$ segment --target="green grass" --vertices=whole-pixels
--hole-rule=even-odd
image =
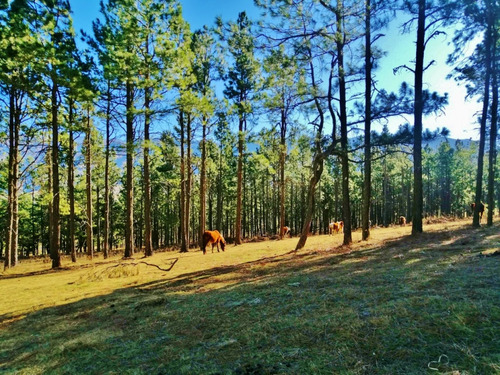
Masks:
[[[92,278],[88,270],[61,271],[50,276],[74,287],[89,297],[69,298],[67,304],[43,302],[43,307],[17,314],[4,312],[0,330],[0,373],[13,374],[372,374],[500,374],[500,256],[479,256],[479,253],[500,248],[499,226],[475,229],[463,225],[427,227],[425,233],[417,238],[405,236],[366,243],[357,242],[349,249],[325,246],[290,254],[283,252],[275,256],[250,260],[246,257],[250,247],[231,247],[223,254],[193,255],[208,266],[169,275],[144,266],[139,272],[124,271],[122,276],[126,284],[109,289],[120,277],[119,271],[114,271],[113,278]],[[223,265],[212,263],[217,259],[229,259],[230,253],[243,259]],[[331,241],[333,237],[319,236],[314,240]],[[6,279],[15,288],[17,276]],[[96,293],[99,286],[106,289],[106,293]]]

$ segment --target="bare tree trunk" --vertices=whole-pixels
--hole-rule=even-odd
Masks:
[[[110,81],[108,80],[107,94],[106,121],[106,135],[105,158],[105,177],[104,175],[105,183],[104,199],[105,201],[104,224],[103,253],[104,259],[108,258],[109,252],[110,230],[110,197],[109,174],[110,170],[109,166],[110,152],[110,138],[111,132],[110,128],[111,116],[111,96]]]
[[[151,88],[146,88],[145,93],[145,111],[144,134],[145,139],[144,152],[144,211],[145,229],[144,233],[145,239],[145,248],[144,250],[145,256],[153,256],[152,239],[152,234],[151,227],[152,223],[151,214],[151,191],[149,157],[150,127],[151,115],[150,111],[151,101]],[[145,79],[149,81],[149,74]]]
[[[243,173],[243,159],[244,137],[243,127],[244,119],[240,118],[239,122],[238,145],[238,155],[237,178],[237,203],[236,212],[235,235],[235,245],[241,244],[242,218],[242,195]]]
[[[14,141],[13,159],[12,190],[12,200],[13,198],[12,207],[12,228],[11,251],[11,265],[15,267],[18,263],[19,243],[19,162],[20,164],[19,155],[20,136],[21,116],[21,99],[22,93],[18,91],[15,97]]]
[[[200,147],[201,149],[201,157],[200,180],[200,212],[199,235],[199,246],[202,247],[202,237],[205,230],[206,224],[206,144],[207,120],[204,116],[202,119],[202,138]],[[217,229],[220,230],[220,228]]]
[[[129,79],[126,85],[126,134],[127,138],[126,169],[126,212],[125,235],[125,252],[124,256],[127,258],[132,256],[134,253],[134,201],[133,168],[134,140],[133,117],[134,119],[133,110],[134,101],[133,96],[133,86]]]
[[[495,182],[497,174],[496,168],[497,152],[496,146],[497,140],[498,126],[497,122],[498,116],[498,83],[497,56],[498,30],[494,28],[492,37],[491,66],[492,95],[491,116],[490,142],[489,153],[488,197],[487,199],[488,209],[487,226],[493,226],[493,218],[495,210]]]
[[[52,170],[52,150],[49,146],[46,155],[46,162],[48,171],[47,184],[47,190],[48,196],[52,196],[53,192],[52,183],[53,185]],[[47,212],[48,210],[48,233],[47,231],[48,243],[47,252],[49,255],[52,247],[52,221],[53,203],[51,198],[48,203]],[[40,227],[43,228],[43,218],[40,223]],[[43,243],[42,246],[42,254],[44,254],[43,251]]]
[[[74,116],[73,110],[74,102],[71,98],[69,104],[69,139],[68,162],[68,195],[70,208],[69,225],[69,248],[71,256],[72,262],[76,262],[75,230],[75,207],[74,184],[74,134],[73,130]]]
[[[313,162],[312,171],[312,175],[310,179],[308,192],[307,199],[307,207],[303,225],[301,235],[295,249],[295,251],[302,249],[305,245],[310,230],[314,208],[314,203],[315,189],[321,177],[323,170],[323,159],[321,155],[316,155]]]
[[[8,169],[8,202],[7,215],[8,219],[7,228],[7,233],[5,247],[5,255],[4,270],[13,267],[13,251],[14,243],[13,245],[14,233],[14,203],[15,181],[14,174],[15,176],[15,164],[17,159],[15,149],[15,130],[16,126],[15,121],[15,88],[11,86],[9,94],[9,146]]]
[[[92,185],[91,154],[91,129],[90,114],[88,109],[87,112],[87,124],[85,144],[86,146],[86,189],[86,213],[87,219],[86,221],[87,249],[88,258],[93,259],[93,218],[92,195]]]
[[[190,242],[190,224],[191,192],[192,179],[191,166],[191,119],[191,115],[189,112],[187,116],[186,141],[187,150],[186,155],[186,190],[185,188],[186,194],[185,225],[185,231],[187,250],[189,250]]]
[[[96,184],[96,213],[97,211],[96,220],[96,249],[97,253],[101,253],[101,215],[100,192],[100,188],[99,184]]]
[[[179,115],[180,139],[180,149],[181,153],[180,168],[180,174],[181,176],[180,181],[181,185],[180,200],[180,225],[181,247],[180,252],[183,253],[188,252],[187,244],[186,221],[186,184],[187,186],[185,159],[185,135],[184,114],[182,110]]]
[[[414,164],[414,190],[413,201],[412,236],[423,232],[422,218],[423,214],[423,195],[422,172],[422,135],[423,95],[423,83],[425,36],[426,0],[418,0],[419,8],[417,32],[416,54],[415,77],[414,124],[414,148],[413,152]]]
[[[222,193],[223,187],[222,178],[223,174],[222,172],[223,146],[221,140],[220,149],[219,160],[218,175],[217,188],[216,211],[216,227],[218,230],[222,230],[223,216],[223,198]]]
[[[486,125],[488,112],[491,72],[491,44],[492,26],[491,22],[488,22],[488,26],[484,36],[485,40],[485,58],[486,72],[484,82],[484,90],[482,114],[480,124],[480,138],[478,156],[478,164],[476,180],[476,186],[475,209],[473,215],[473,227],[480,227],[480,219],[479,212],[482,199],[482,185],[484,162],[485,143],[486,133]]]
[[[286,192],[285,179],[285,162],[287,150],[286,147],[286,134],[287,128],[286,117],[284,109],[282,109],[281,112],[280,140],[280,190],[279,188],[280,194],[280,237],[282,240],[284,236],[285,218],[285,196]]]
[[[343,245],[350,245],[352,242],[352,234],[351,215],[349,189],[349,169],[348,146],[347,112],[346,82],[345,78],[344,57],[344,43],[341,38],[337,38],[337,56],[339,76],[339,99],[340,114],[341,152],[342,174],[343,213],[344,229],[344,236]],[[343,26],[343,19],[339,10],[343,9],[343,0],[337,0],[337,31],[340,35],[344,35]]]
[[[52,106],[52,193],[52,204],[51,227],[52,231],[50,234],[51,239],[50,248],[50,257],[52,260],[52,268],[58,268],[61,266],[60,249],[60,196],[59,173],[59,152],[58,129],[58,86],[54,78],[52,84],[51,102]]]
[[[366,15],[365,16],[365,128],[364,135],[365,139],[364,152],[364,174],[362,218],[362,240],[368,240],[370,236],[370,228],[369,224],[370,218],[371,190],[371,175],[372,171],[371,158],[371,100],[372,70],[371,33],[371,0],[366,0],[365,11]]]

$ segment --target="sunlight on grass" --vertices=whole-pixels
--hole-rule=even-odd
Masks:
[[[417,237],[410,237],[411,227],[373,228],[371,240],[362,242],[360,232],[355,232],[353,246],[341,247],[342,235],[309,236],[305,250],[293,252],[298,238],[226,246],[226,252],[201,254],[198,250],[187,253],[159,252],[149,259],[136,254],[134,259],[79,259],[77,264],[64,263],[65,270],[49,271],[50,263],[27,261],[0,276],[0,293],[7,296],[0,306],[0,372],[10,374],[76,373],[241,374],[424,374],[429,371],[427,365],[446,353],[449,362],[439,368],[442,373],[494,374],[500,360],[497,329],[500,323],[498,257],[478,256],[479,252],[470,252],[469,238],[481,234],[481,239],[474,240],[476,249],[494,249],[499,226],[474,230],[461,222],[425,225],[425,233]],[[454,233],[443,232],[444,225]],[[173,269],[165,271],[175,261]]]
[[[481,254],[486,255],[490,255],[498,251],[500,251],[500,243],[499,246],[492,247],[488,248],[485,248],[482,252],[481,250]]]
[[[293,255],[284,255],[295,249],[298,238],[287,238],[281,241],[276,240],[246,243],[238,246],[228,245],[225,252],[208,252],[204,257],[198,249],[187,253],[159,252],[145,261],[165,269],[173,260],[178,259],[178,261],[170,272],[165,272],[143,264],[134,266],[130,265],[141,260],[142,254],[136,254],[135,259],[123,260],[117,255],[104,260],[98,253],[91,261],[85,256],[80,257],[77,263],[72,263],[67,255],[62,257],[63,270],[54,271],[50,270],[50,258],[22,260],[19,266],[0,274],[0,295],[12,295],[0,305],[0,316],[11,317],[17,316],[43,308],[76,301],[93,296],[108,294],[117,289],[132,285],[143,284],[156,280],[172,280],[181,275],[216,267],[225,268],[251,262],[285,256],[293,259]],[[365,248],[376,248],[384,245],[385,241],[411,234],[411,226],[402,227],[396,226],[389,228],[373,228],[370,241],[362,242],[360,230],[353,232],[353,245],[349,248],[340,247],[343,239],[343,234],[310,236],[304,249],[296,254],[318,251],[344,253]],[[217,282],[217,288],[239,281],[227,275],[227,281],[221,280]],[[425,226],[426,231],[441,231],[444,225],[434,224]],[[464,226],[463,222],[458,221],[454,223],[446,223],[445,226],[450,229]],[[344,260],[347,264],[362,262],[362,260],[354,259]],[[259,263],[254,267],[262,267]]]
[[[361,258],[357,258],[347,259],[343,261],[342,260],[342,264],[347,265],[347,264],[364,263],[370,258],[366,257],[363,257]]]
[[[415,259],[411,259],[405,262],[405,265],[410,265],[415,264],[421,261],[422,261],[422,259],[414,258]]]

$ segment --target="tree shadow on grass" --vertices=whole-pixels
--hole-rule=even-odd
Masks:
[[[79,373],[92,374],[115,373],[193,374],[332,374],[420,374],[428,372],[431,363],[443,372],[454,370],[493,374],[499,358],[498,336],[493,332],[500,322],[500,312],[496,302],[499,296],[498,257],[485,259],[475,255],[492,244],[490,238],[497,228],[477,230],[468,229],[427,234],[390,241],[379,247],[367,247],[350,253],[346,248],[281,255],[236,265],[194,272],[118,290],[113,293],[35,312],[18,321],[5,325],[0,331],[0,373]],[[437,362],[442,354],[446,354],[447,362]]]

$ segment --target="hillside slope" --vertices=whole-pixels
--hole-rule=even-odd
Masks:
[[[14,290],[19,283],[36,282],[50,292],[56,290],[60,297],[42,301],[40,306],[0,312],[0,372],[7,374],[143,374],[414,374],[437,373],[460,374],[500,374],[500,256],[485,256],[500,248],[499,226],[475,229],[461,222],[425,226],[426,233],[416,238],[408,236],[410,227],[373,230],[373,240],[367,243],[357,242],[349,249],[338,246],[341,235],[310,237],[307,250],[296,253],[288,252],[296,240],[270,241],[227,248],[225,253],[191,253],[183,264],[180,259],[169,273],[145,264],[132,265],[117,261],[55,272],[31,271],[27,274],[4,274],[0,281],[0,291]],[[167,263],[173,254],[163,253],[146,262]],[[42,298],[34,294],[23,298]]]

